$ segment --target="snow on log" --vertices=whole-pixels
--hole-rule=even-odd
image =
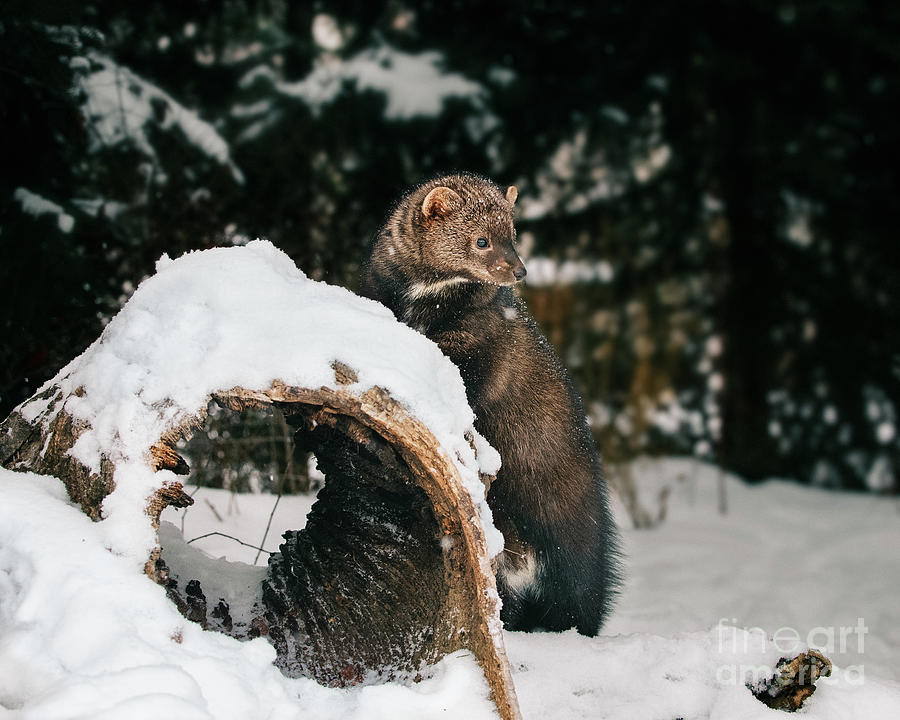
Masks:
[[[385,308],[341,289],[308,280],[283,253],[259,240],[246,246],[192,253],[172,262],[166,256],[92,346],[12,413],[0,427],[0,462],[5,467],[56,476],[64,482],[71,499],[104,528],[107,547],[165,586],[184,614],[206,626],[242,639],[265,634],[277,650],[277,663],[285,674],[311,676],[324,685],[346,685],[415,675],[450,652],[471,650],[484,671],[501,718],[520,718],[503,642],[491,559],[503,548],[485,500],[485,483],[499,468],[499,456],[475,430],[459,372],[429,340],[397,322]],[[298,427],[296,442],[314,453],[327,478],[303,530],[286,533],[280,552],[273,555],[248,622],[233,622],[228,606],[207,607],[201,584],[180,571],[170,576],[157,534],[162,509],[192,503],[178,478],[190,471],[175,444],[202,426],[210,399],[234,409],[277,407]]]

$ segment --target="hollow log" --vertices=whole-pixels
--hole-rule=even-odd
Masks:
[[[234,409],[276,406],[298,427],[296,443],[314,452],[327,478],[303,530],[287,532],[279,553],[273,554],[260,592],[261,603],[250,627],[236,627],[222,603],[208,609],[201,586],[189,581],[174,589],[158,547],[147,560],[146,573],[155,581],[169,585],[173,599],[188,618],[241,639],[265,634],[277,650],[277,664],[285,674],[310,676],[324,684],[339,686],[396,678],[414,679],[427,665],[458,649],[470,650],[483,669],[501,719],[514,720],[521,717],[503,644],[494,576],[477,510],[451,458],[443,451],[431,432],[383,389],[349,390],[356,377],[351,368],[335,363],[335,387],[304,388],[277,383],[262,389],[236,387],[214,393],[210,399]],[[43,392],[47,410],[33,418],[17,410],[0,425],[0,462],[4,467],[53,475],[62,479],[71,497],[93,520],[102,521],[102,501],[115,487],[115,460],[104,456],[92,471],[68,452],[88,426],[67,413],[59,385]],[[183,474],[189,471],[175,444],[202,426],[207,411],[205,402],[193,416],[166,429],[146,451],[146,464],[153,470]],[[167,506],[184,507],[192,502],[180,483],[165,472],[155,492],[146,501],[146,520],[158,529],[160,512]]]

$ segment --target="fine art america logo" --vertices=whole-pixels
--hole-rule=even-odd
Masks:
[[[862,656],[865,651],[865,637],[869,630],[862,618],[857,618],[856,625],[838,626],[815,626],[804,635],[789,626],[780,627],[771,635],[759,627],[741,627],[737,625],[737,618],[720,618],[718,625],[718,652],[720,656],[729,656],[738,662],[727,662],[717,667],[716,680],[721,684],[741,683],[751,685],[771,677],[774,669],[763,663],[752,663],[754,656],[764,655],[770,657],[776,653],[775,662],[782,658],[790,658],[809,649],[817,650],[841,668],[841,679],[851,685],[861,685],[864,681],[864,666],[860,664],[843,665],[841,658],[849,653],[853,656]],[[830,678],[821,678],[825,683]]]

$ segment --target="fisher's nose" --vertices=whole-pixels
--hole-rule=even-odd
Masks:
[[[526,275],[527,271],[524,265],[520,260],[516,266],[513,271],[514,276],[517,281],[521,281]]]

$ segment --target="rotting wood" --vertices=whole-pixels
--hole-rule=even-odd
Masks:
[[[815,682],[821,677],[831,676],[832,662],[821,653],[815,650],[810,650],[791,658],[782,658],[776,666],[774,676],[766,681],[763,687],[754,692],[755,697],[771,708],[788,712],[794,712],[800,709],[804,703],[816,690]]]
[[[278,651],[278,663],[286,672],[307,674],[329,684],[347,686],[373,677],[413,676],[420,667],[458,649],[469,649],[482,667],[502,720],[521,718],[500,631],[499,602],[483,533],[472,498],[464,489],[456,467],[427,428],[382,389],[375,386],[357,395],[347,387],[359,379],[354,369],[334,363],[337,388],[302,388],[277,382],[265,389],[230,388],[213,394],[214,401],[233,409],[275,407],[302,420],[297,441],[310,443],[327,467],[326,484],[314,509],[308,530],[288,534],[279,554],[273,555],[264,587],[265,608],[252,621],[252,631],[241,636],[267,635]],[[94,520],[99,520],[102,501],[113,489],[114,464],[102,457],[96,474],[67,453],[87,428],[60,409],[49,424],[38,418],[31,423],[15,412],[0,427],[0,450],[4,467],[60,476],[74,501]],[[184,472],[188,467],[175,448],[178,439],[192,432],[205,420],[206,404],[190,419],[168,430],[145,453],[149,467]],[[208,607],[200,585],[188,584],[172,593],[184,615],[209,627],[235,636],[227,606]],[[193,502],[178,482],[166,481],[146,502],[147,517],[155,529],[165,506],[182,507]],[[164,584],[168,580],[158,547],[145,564],[148,576]],[[373,519],[362,522],[363,513],[341,509],[349,497],[353,502],[370,503]],[[312,578],[326,588],[324,593],[311,592],[298,578]],[[343,563],[327,551],[343,542],[349,559]],[[342,539],[338,533],[343,522],[355,523]],[[363,453],[366,462],[355,462],[353,453]],[[385,531],[398,523],[399,536]]]

